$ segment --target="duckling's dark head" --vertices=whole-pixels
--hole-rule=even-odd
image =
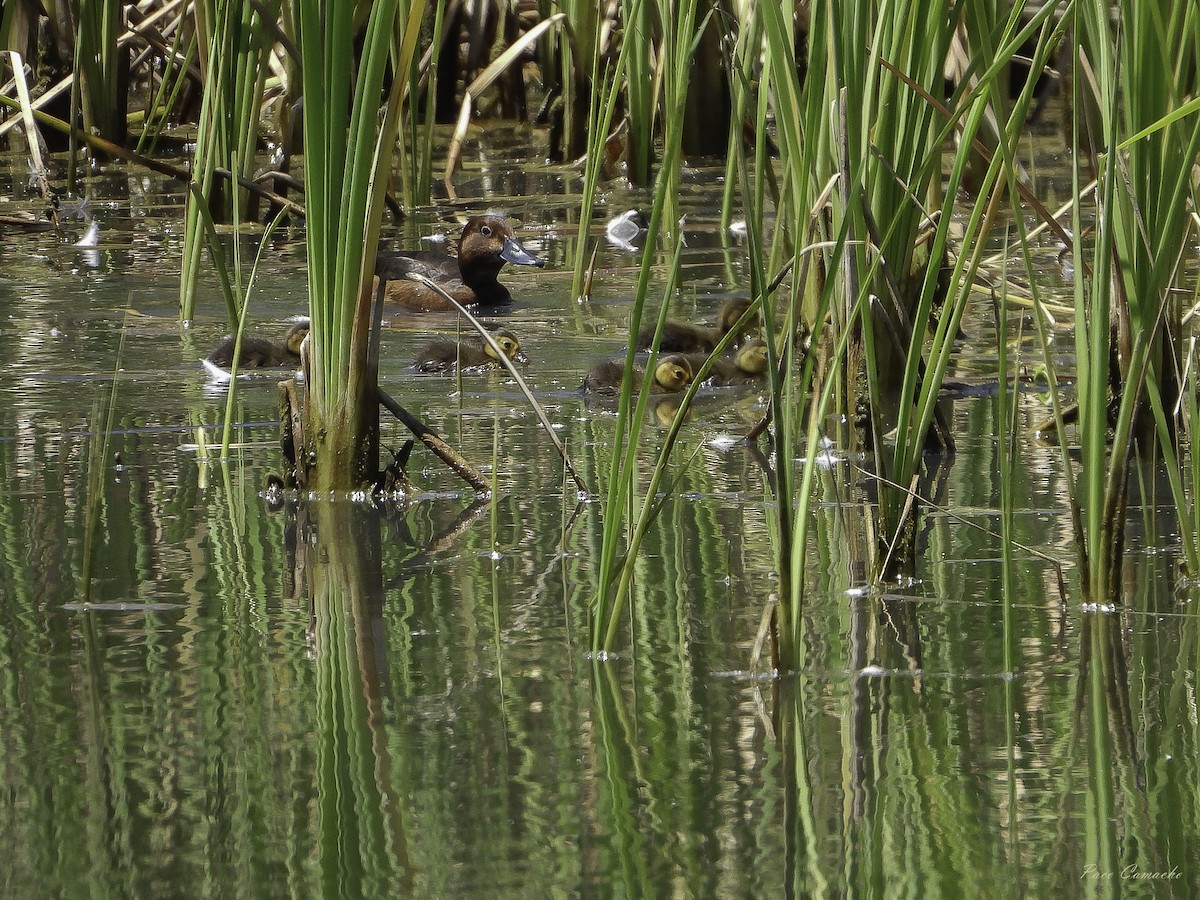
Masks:
[[[718,329],[722,335],[732,330],[740,318],[751,306],[750,298],[731,298],[722,305],[718,318]]]
[[[525,250],[517,238],[511,225],[505,218],[495,215],[485,215],[471,218],[465,224],[459,241],[458,250],[459,266],[465,280],[473,272],[489,271],[494,274],[507,262],[516,265],[527,265],[544,268],[544,261]]]

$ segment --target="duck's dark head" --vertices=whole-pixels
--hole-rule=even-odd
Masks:
[[[516,265],[545,266],[544,261],[525,250],[516,236],[510,223],[504,217],[493,215],[471,217],[464,227],[459,241],[458,254],[460,269],[465,276],[471,271],[499,270],[505,262]]]

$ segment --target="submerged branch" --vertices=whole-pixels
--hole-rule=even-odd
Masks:
[[[427,448],[441,459],[457,474],[470,484],[476,491],[485,492],[490,491],[490,485],[483,475],[435,433],[409,412],[384,390],[378,388],[378,396],[381,405],[390,412],[408,429],[425,444]]]

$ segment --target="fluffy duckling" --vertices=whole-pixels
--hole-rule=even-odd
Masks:
[[[706,382],[714,386],[742,385],[757,383],[764,379],[768,365],[765,342],[756,339],[745,344],[732,355],[722,357],[716,360],[706,376]],[[685,354],[694,371],[698,372],[707,358],[707,353]]]
[[[705,326],[669,320],[665,323],[659,344],[659,351],[671,353],[711,353],[717,344],[735,325],[752,303],[748,298],[731,298],[722,305],[716,326]],[[637,349],[649,349],[652,345],[655,328],[654,324],[649,324],[640,329],[637,340]]]
[[[657,393],[674,393],[684,390],[690,383],[693,377],[693,368],[685,355],[672,354],[658,358],[650,391]],[[583,379],[582,388],[585,392],[604,393],[616,393],[621,389],[624,378],[624,362],[620,360],[606,360],[595,365]],[[635,365],[632,372],[633,380],[633,390],[639,390],[645,377],[644,368]]]
[[[306,319],[291,326],[282,343],[253,335],[243,335],[237,369],[241,371],[252,369],[290,367],[298,367],[300,363],[300,347],[310,331],[310,322]],[[219,380],[227,380],[230,376],[236,342],[235,335],[228,335],[203,361],[206,369]]]
[[[452,371],[456,368],[467,369],[499,365],[499,359],[491,345],[475,332],[458,340],[447,337],[437,338],[431,341],[418,353],[413,367],[422,372],[441,372]],[[529,360],[522,351],[519,340],[510,330],[500,327],[488,327],[494,340],[509,359],[525,365]]]

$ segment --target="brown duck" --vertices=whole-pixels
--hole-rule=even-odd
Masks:
[[[454,307],[429,286],[407,279],[409,273],[422,275],[435,283],[462,305],[503,305],[512,301],[511,293],[496,279],[505,263],[543,267],[545,262],[523,249],[507,219],[497,215],[484,215],[470,218],[464,226],[457,245],[457,257],[436,251],[421,251],[378,254],[375,277],[388,279],[384,299],[410,310],[419,311],[449,310]]]

